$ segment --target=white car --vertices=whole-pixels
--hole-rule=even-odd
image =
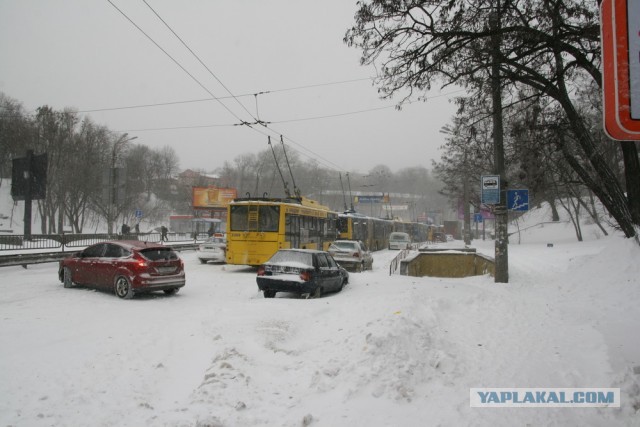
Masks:
[[[329,247],[328,251],[335,261],[344,268],[359,272],[368,269],[372,269],[373,258],[370,252],[366,247],[363,242],[350,240],[335,240]]]
[[[402,232],[392,232],[389,237],[389,243],[388,248],[393,250],[394,249],[410,249],[411,245],[411,239],[408,233]]]
[[[226,262],[226,238],[219,236],[214,236],[209,238],[197,247],[197,256],[201,263],[205,264],[210,261],[221,263]]]

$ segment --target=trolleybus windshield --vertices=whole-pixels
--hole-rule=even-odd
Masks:
[[[280,206],[266,205],[232,205],[230,208],[230,230],[235,231],[278,232]]]

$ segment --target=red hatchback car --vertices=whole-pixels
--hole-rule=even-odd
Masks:
[[[126,299],[132,298],[134,294],[161,290],[168,294],[172,294],[178,291],[186,282],[183,262],[171,247],[153,243],[132,240],[130,241],[109,241],[95,244],[60,261],[59,270],[59,280],[63,283],[65,288],[71,287],[75,284],[93,286],[107,290],[113,290],[118,297]]]

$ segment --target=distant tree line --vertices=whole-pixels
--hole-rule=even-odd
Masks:
[[[597,215],[593,202],[596,198],[606,210],[605,220],[609,220],[628,237],[637,236],[640,225],[640,165],[637,142],[619,142],[610,140],[602,131],[601,91],[602,85],[598,1],[566,0],[480,0],[472,2],[459,0],[364,0],[359,3],[354,26],[345,34],[345,43],[362,50],[362,64],[377,64],[379,88],[383,96],[402,95],[406,98],[423,93],[435,84],[463,86],[468,94],[457,99],[458,111],[451,124],[442,129],[447,136],[442,159],[434,165],[436,174],[444,181],[447,194],[458,195],[464,178],[472,181],[477,204],[480,176],[494,172],[494,158],[491,85],[492,72],[500,79],[503,109],[505,152],[507,180],[510,187],[528,187],[537,202],[547,200],[553,209],[564,203],[573,216],[581,209],[587,210],[598,224],[602,217]]]
[[[12,159],[25,156],[26,150],[33,150],[35,154],[47,153],[48,162],[46,199],[37,201],[37,210],[42,220],[40,233],[60,233],[65,225],[70,225],[73,232],[79,233],[88,230],[95,231],[100,223],[108,222],[111,231],[115,217],[132,224],[136,209],[143,209],[146,218],[163,217],[175,207],[190,201],[190,194],[175,188],[173,179],[178,171],[178,157],[171,147],[155,150],[141,144],[131,144],[127,138],[95,123],[89,117],[81,118],[72,110],[56,111],[46,105],[38,108],[35,114],[27,114],[20,103],[0,93],[0,178],[6,179],[11,177]],[[114,189],[108,182],[113,175],[113,167],[129,171],[126,178],[118,181],[119,189]],[[11,183],[8,179],[3,184]]]
[[[438,211],[442,213],[449,210],[448,200],[440,192],[443,183],[431,174],[429,170],[422,166],[404,168],[394,173],[387,165],[378,165],[365,172],[341,172],[321,166],[315,159],[304,160],[298,152],[280,144],[256,153],[248,153],[237,157],[232,161],[225,161],[223,167],[218,171],[220,182],[229,187],[237,188],[239,197],[250,195],[254,197],[273,197],[277,198],[286,196],[285,185],[292,197],[298,193],[317,201],[337,211],[354,208],[368,215],[372,214],[370,206],[354,206],[353,201],[358,194],[392,194],[390,205],[406,205],[406,211],[393,213],[373,212],[374,216],[384,216],[389,214],[402,217],[407,220],[416,220],[421,213]]]
[[[285,197],[287,188],[290,195],[304,195],[337,210],[356,208],[371,214],[370,206],[362,207],[354,206],[352,196],[359,194],[401,194],[407,196],[389,200],[391,204],[406,204],[407,210],[395,213],[414,221],[422,212],[447,211],[447,199],[439,193],[442,183],[421,166],[403,169],[395,173],[382,164],[365,173],[342,173],[323,167],[314,160],[303,161],[298,152],[278,144],[259,152],[240,155],[217,170],[208,172],[197,171],[200,175],[183,187],[176,178],[179,171],[179,157],[173,148],[151,149],[145,145],[133,143],[132,138],[116,133],[69,109],[58,111],[43,105],[33,114],[27,113],[19,102],[0,92],[0,178],[3,185],[10,185],[12,158],[24,157],[28,148],[36,154],[48,153],[47,199],[35,201],[41,219],[41,234],[57,233],[70,226],[72,232],[94,232],[106,223],[111,233],[119,229],[116,219],[130,225],[136,223],[135,210],[143,210],[145,220],[155,223],[164,222],[170,214],[193,214],[191,186],[206,186],[212,174],[216,174],[218,185],[237,188],[239,197]],[[126,171],[126,177],[114,179],[114,168]],[[376,217],[389,214],[376,211]]]

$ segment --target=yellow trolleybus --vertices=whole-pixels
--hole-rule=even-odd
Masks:
[[[346,212],[339,215],[338,223],[339,239],[358,240],[363,241],[371,250],[375,251],[387,248],[389,236],[394,231],[407,232],[411,237],[413,242],[425,242],[430,240],[428,231],[431,226],[422,223],[412,222],[408,222],[370,217],[353,212]]]
[[[227,248],[226,259],[228,264],[258,266],[265,262],[279,249],[292,248],[301,248],[327,250],[330,243],[337,238],[337,213],[311,200],[302,197],[281,199],[253,198],[236,199],[228,205],[227,228]]]

